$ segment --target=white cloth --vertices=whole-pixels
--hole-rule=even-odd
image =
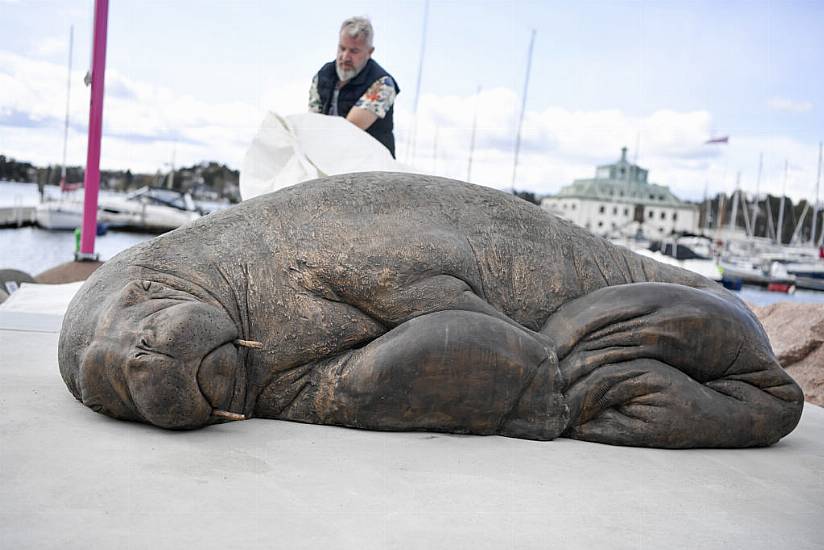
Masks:
[[[282,116],[270,111],[264,119],[246,154],[240,176],[240,192],[243,200],[309,180],[330,175],[369,171],[385,171],[406,172],[411,171],[392,157],[386,148],[371,136],[343,118],[311,113]]]
[[[28,313],[65,314],[71,300],[83,284],[83,281],[71,283],[61,284],[44,284],[22,283],[19,289],[12,293],[7,300],[0,304],[0,310],[5,311],[24,312]]]

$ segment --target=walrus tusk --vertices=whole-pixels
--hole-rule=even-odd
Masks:
[[[228,411],[217,409],[212,409],[212,416],[224,418],[233,421],[239,421],[246,420],[245,415]]]
[[[261,342],[249,340],[236,339],[233,343],[239,346],[244,347],[255,349],[262,349],[263,345]]]

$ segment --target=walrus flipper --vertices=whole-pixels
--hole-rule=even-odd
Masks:
[[[558,365],[554,352],[529,333],[497,318],[473,312],[451,310],[420,316],[400,325],[364,347],[321,362],[314,369],[304,391],[278,416],[285,419],[384,430],[423,430],[478,434],[496,434],[533,439],[547,440],[557,437],[567,426],[568,410],[557,387]]]
[[[770,445],[791,431],[799,421],[803,403],[803,393],[777,362],[761,326],[741,303],[716,292],[663,283],[638,283],[604,288],[564,305],[551,317],[542,331],[555,341],[571,420],[564,436],[613,444],[676,448],[695,447],[744,447]]]

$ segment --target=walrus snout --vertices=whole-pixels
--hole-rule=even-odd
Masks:
[[[226,412],[230,407],[238,373],[238,356],[237,349],[233,343],[226,343],[208,353],[203,359],[197,373],[197,382],[202,393],[215,410]]]
[[[176,304],[149,316],[141,324],[141,341],[145,341],[147,354],[138,356],[144,345],[135,343],[136,354],[127,364],[127,379],[136,407],[148,422],[163,428],[180,429],[198,428],[209,423],[213,409],[225,410],[230,407],[239,363],[237,349],[232,342],[237,338],[237,330],[225,313],[214,306],[194,301]]]
[[[229,411],[236,388],[239,359],[235,342],[239,333],[230,317],[219,307],[199,301],[185,294],[153,284],[128,284],[102,315],[93,339],[84,355],[80,369],[80,400],[94,410],[115,417],[136,420],[171,429],[191,429],[215,422],[213,410]]]

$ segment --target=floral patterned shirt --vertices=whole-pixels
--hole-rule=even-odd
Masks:
[[[396,94],[394,82],[390,76],[384,76],[373,83],[359,99],[354,106],[372,112],[379,118],[384,118],[394,103],[397,94]],[[317,86],[318,78],[316,74],[312,82],[309,93],[309,100],[308,107],[310,112],[321,113],[323,107]],[[336,99],[337,94],[334,94],[333,99]]]

